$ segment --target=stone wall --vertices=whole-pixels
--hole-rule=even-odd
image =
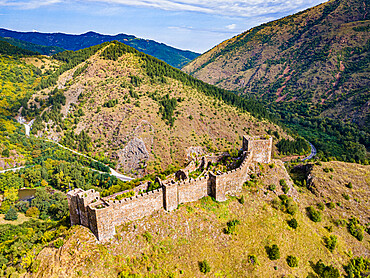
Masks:
[[[253,157],[253,151],[250,152],[244,152],[243,155],[244,158],[242,164],[238,168],[219,175],[213,174],[212,185],[215,189],[212,190],[215,194],[214,198],[218,201],[226,201],[226,195],[234,195],[242,190],[243,183],[247,180],[248,170],[251,164]]]
[[[269,163],[271,162],[272,142],[272,137],[259,136],[253,137],[248,136],[244,136],[243,139],[243,150],[248,151],[254,151],[253,160],[253,162],[265,163]]]
[[[206,177],[201,177],[196,179],[192,179],[180,182],[177,184],[178,192],[178,200],[179,204],[183,203],[192,202],[200,199],[206,196],[207,196],[207,192],[208,178]]]
[[[159,179],[155,179],[161,184],[161,188],[147,193],[143,193],[135,196],[118,201],[108,197],[101,199],[99,193],[92,190],[84,191],[80,189],[71,190],[67,195],[72,225],[78,224],[90,228],[99,240],[105,240],[114,236],[116,226],[151,215],[156,210],[164,209],[167,211],[171,211],[177,208],[179,204],[196,201],[206,196],[214,197],[218,201],[225,201],[227,195],[233,195],[241,191],[243,184],[248,178],[248,171],[253,161],[269,163],[271,156],[268,152],[272,146],[272,139],[268,139],[243,137],[243,160],[241,164],[238,168],[219,175],[210,172],[199,178],[176,182],[172,181],[167,181],[163,182]]]

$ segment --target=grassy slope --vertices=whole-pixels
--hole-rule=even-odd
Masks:
[[[117,158],[121,161],[121,166],[125,165],[118,153],[135,137],[142,138],[150,155],[146,170],[151,172],[156,169],[165,169],[169,164],[182,165],[187,158],[187,149],[192,146],[208,146],[213,150],[225,150],[239,143],[242,136],[248,133],[252,135],[266,134],[267,129],[278,130],[283,137],[287,135],[278,127],[265,121],[261,122],[248,114],[238,112],[236,108],[225,104],[221,101],[205,96],[200,92],[173,79],[166,78],[165,83],[158,81],[153,82],[147,75],[143,67],[144,62],[134,54],[127,53],[116,61],[102,59],[98,54],[88,59],[88,65],[85,71],[77,77],[73,78],[75,68],[65,73],[60,77],[59,82],[64,89],[67,100],[66,104],[62,109],[63,114],[68,116],[65,121],[68,131],[74,130],[77,134],[82,130],[86,130],[93,141],[93,155]],[[160,98],[168,94],[171,98],[182,99],[175,110],[176,119],[172,128],[163,121],[159,112],[159,103],[150,97],[154,92]],[[139,99],[130,96],[131,74],[138,77],[143,81],[136,87],[132,86]],[[50,127],[44,135],[53,138],[61,138],[63,134]],[[110,108],[102,106],[106,101],[118,99],[118,104]],[[45,98],[48,90],[35,94],[30,104],[35,97]],[[76,117],[74,112],[81,108],[84,116]],[[127,172],[134,170],[142,174],[137,164],[135,169],[122,168]]]
[[[183,70],[206,82],[228,89],[254,95],[270,105],[283,110],[289,110],[301,113],[301,102],[307,103],[309,114],[327,116],[343,119],[352,119],[364,127],[368,112],[369,86],[368,74],[369,62],[368,35],[369,15],[366,11],[369,5],[368,1],[356,0],[349,1],[331,1],[291,16],[259,26],[222,43],[185,66]],[[362,52],[355,51],[362,48]]]
[[[280,277],[284,275],[294,275],[294,277],[304,277],[313,272],[310,261],[316,263],[319,259],[338,268],[343,272],[341,265],[347,263],[351,251],[354,256],[368,256],[370,250],[368,243],[370,238],[367,233],[361,243],[348,233],[345,227],[335,227],[331,220],[353,216],[359,217],[369,215],[368,205],[363,215],[357,215],[357,210],[346,209],[347,203],[343,204],[344,208],[324,209],[323,214],[323,222],[315,223],[306,217],[305,206],[313,205],[322,200],[306,190],[298,194],[294,188],[290,191],[299,204],[299,211],[295,217],[298,222],[297,230],[290,229],[286,223],[290,216],[272,208],[269,203],[276,195],[271,192],[265,194],[267,185],[272,182],[276,183],[281,177],[289,180],[281,162],[275,160],[275,167],[259,167],[261,174],[257,188],[243,188],[242,194],[245,199],[245,205],[240,204],[235,197],[230,197],[225,203],[217,203],[208,198],[181,206],[172,213],[160,211],[149,217],[118,227],[116,237],[106,244],[97,244],[92,234],[85,228],[78,226],[72,228],[70,237],[59,251],[51,247],[44,249],[37,258],[41,263],[37,273],[38,277],[88,277],[92,275],[96,277],[116,277],[119,272],[137,274],[141,277]],[[333,167],[338,179],[353,180],[354,186],[352,190],[365,206],[368,202],[370,166],[332,162],[321,166],[315,166],[312,172],[321,171],[323,167]],[[278,261],[269,261],[264,247],[275,243],[279,246],[281,257]],[[338,245],[332,254],[324,245],[322,237],[332,234],[338,236]],[[222,232],[227,220],[239,219],[241,223],[236,229],[236,233],[228,236]],[[325,191],[325,187],[340,186],[340,193],[348,191],[334,178],[323,183],[317,183],[323,194],[330,193]],[[205,259],[210,263],[211,272],[205,276],[199,272],[198,262]],[[285,260],[289,254],[299,257],[299,267],[289,268]],[[247,261],[250,254],[256,255],[260,265],[254,266]],[[334,226],[331,234],[323,226]],[[148,240],[143,235],[146,231],[153,237]],[[340,196],[324,195],[326,199],[330,198],[335,199]],[[364,172],[363,178],[358,179],[358,171]],[[277,194],[282,193],[278,185]]]

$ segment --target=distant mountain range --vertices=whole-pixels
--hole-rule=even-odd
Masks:
[[[1,28],[0,29],[0,36],[6,38],[11,38],[31,43],[33,44],[51,47],[55,47],[50,54],[62,51],[62,49],[71,50],[75,51],[105,42],[115,40],[123,43],[145,53],[153,56],[175,67],[180,68],[194,59],[199,56],[199,54],[191,51],[185,51],[151,40],[142,39],[131,35],[122,34],[114,35],[105,35],[93,32],[88,32],[84,34],[75,35],[60,33],[21,32],[13,31]],[[29,46],[24,43],[21,47],[22,42],[16,41],[11,42],[7,39],[8,42],[14,45],[33,51],[41,52],[33,48],[36,46]]]

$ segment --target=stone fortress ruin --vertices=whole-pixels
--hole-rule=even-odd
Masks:
[[[249,178],[248,174],[253,162],[266,163],[270,163],[271,159],[272,143],[272,138],[243,136],[243,141],[241,163],[236,169],[222,173],[213,173],[210,171],[198,178],[194,179],[189,179],[184,170],[179,176],[181,177],[179,181],[170,180],[162,181],[157,177],[156,181],[161,187],[153,191],[138,194],[138,195],[120,200],[115,200],[109,197],[100,198],[100,193],[96,192],[92,189],[85,191],[79,188],[69,191],[67,195],[70,214],[71,225],[82,225],[89,228],[99,241],[103,241],[112,238],[115,233],[115,227],[130,221],[136,220],[150,215],[155,211],[163,209],[167,211],[171,211],[177,208],[179,204],[196,201],[206,196],[211,196],[217,201],[221,202],[226,200],[226,195],[233,195],[242,190],[243,183]]]

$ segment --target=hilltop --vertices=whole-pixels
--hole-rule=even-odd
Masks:
[[[275,160],[270,165],[262,164],[256,167],[258,176],[247,183],[239,195],[219,203],[207,197],[195,202],[179,206],[176,210],[170,213],[159,211],[148,217],[118,227],[116,236],[110,242],[103,244],[97,243],[93,234],[86,228],[79,226],[73,226],[67,235],[63,246],[58,249],[51,245],[42,250],[33,262],[38,267],[27,277],[88,277],[92,275],[106,277],[175,277],[280,277],[289,275],[293,277],[322,277],[316,265],[321,259],[325,265],[335,267],[342,275],[347,273],[344,267],[352,258],[369,256],[368,235],[364,229],[369,214],[368,199],[370,170],[368,166],[337,162],[324,163],[320,165],[301,165],[311,169],[306,174],[313,174],[323,181],[315,181],[315,186],[320,193],[320,197],[314,195],[307,187],[294,185],[287,173],[281,161]],[[289,213],[283,212],[285,207],[277,205],[278,196],[284,194],[279,182],[281,178],[285,180],[289,188],[288,193],[290,206],[295,208]],[[349,233],[347,226],[351,217],[358,218],[363,239],[359,240]],[[268,258],[266,247],[275,244],[279,247],[280,258],[273,260]],[[306,210],[310,205],[319,212],[321,221],[317,222],[311,221]],[[289,267],[286,260],[289,255],[298,258],[298,267]],[[205,261],[209,267],[209,272],[205,275],[200,272],[200,263]],[[228,223],[233,220],[240,221],[227,233]],[[335,242],[329,251],[326,238],[335,238]],[[289,227],[290,219],[296,219],[298,224],[296,228]],[[345,187],[350,180],[353,184],[352,188]],[[363,267],[363,275],[368,274],[368,268]],[[334,170],[326,174],[325,168]],[[271,184],[277,185],[272,190]],[[328,177],[333,174],[334,180]],[[333,195],[332,190],[338,192]],[[346,193],[350,198],[345,198]]]
[[[202,55],[184,67],[183,71],[218,87],[234,91],[241,95],[253,96],[262,101],[269,110],[278,112],[285,123],[291,126],[319,147],[319,151],[328,156],[343,160],[350,160],[351,152],[345,148],[343,142],[356,142],[370,148],[369,135],[370,118],[369,107],[369,46],[369,1],[353,0],[347,1],[333,0],[290,16],[255,27],[220,44]],[[329,140],[336,148],[328,151],[332,147],[324,142]],[[357,134],[356,138],[349,136],[349,131]],[[365,159],[364,152],[361,159],[353,157],[356,161]],[[325,141],[319,138],[327,137]]]
[[[101,45],[75,53],[65,52],[52,56],[63,64],[43,82],[45,88],[35,93],[21,111],[29,120],[36,117],[32,132],[37,135],[58,141],[63,144],[87,153],[100,160],[109,161],[118,169],[134,176],[141,176],[146,173],[160,172],[170,167],[180,167],[194,155],[199,155],[206,152],[220,152],[233,148],[241,139],[244,134],[259,135],[269,133],[282,138],[288,138],[287,134],[280,127],[268,120],[270,116],[264,108],[253,100],[245,100],[231,93],[206,84],[183,73],[152,57],[148,56],[118,42]],[[48,86],[54,79],[57,85]],[[61,61],[74,61],[66,65]],[[59,77],[55,74],[63,72]]]
[[[13,41],[7,41],[13,44],[31,50],[40,52],[41,49],[35,50],[34,44],[51,47],[55,47],[51,51],[61,52],[63,49],[75,51],[110,41],[119,41],[138,50],[162,60],[175,67],[180,68],[198,56],[200,54],[190,51],[182,50],[151,40],[139,38],[132,35],[120,34],[112,36],[100,34],[92,31],[79,35],[75,35],[60,33],[21,32],[14,31],[0,28],[0,36],[17,40]],[[25,42],[33,43],[31,44],[26,44]]]

